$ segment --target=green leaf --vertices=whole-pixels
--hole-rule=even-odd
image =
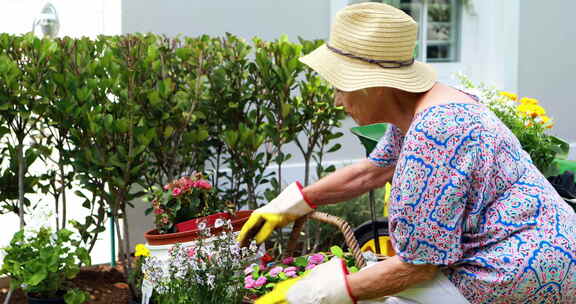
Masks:
[[[170,137],[174,132],[175,131],[173,127],[169,125],[170,126],[167,126],[164,130],[164,137]]]
[[[162,100],[158,91],[153,91],[148,94],[148,98],[152,106],[157,106],[162,103],[161,102]]]
[[[290,115],[291,108],[292,106],[288,103],[282,103],[281,108],[282,106],[281,112],[282,110],[282,118],[284,118],[288,116],[289,113]]]
[[[335,245],[330,248],[331,253],[335,256],[341,258],[345,257],[344,256],[344,253],[342,249],[338,246]]]
[[[32,275],[27,279],[25,283],[29,286],[35,286],[37,285],[44,280],[47,276],[47,272],[45,268],[42,268],[37,272]]]
[[[297,257],[294,262],[294,265],[300,267],[306,267],[308,263],[306,258],[301,256],[302,257]]]
[[[339,144],[336,144],[330,148],[327,152],[330,153],[337,151],[342,147],[342,145],[338,143]]]
[[[557,153],[556,158],[565,159],[567,159],[569,153],[570,145],[565,141],[557,137],[553,136],[549,136],[553,144],[557,147],[556,152]]]
[[[128,132],[130,125],[130,120],[127,118],[121,118],[121,119],[116,121],[116,126],[119,132],[124,133]]]
[[[64,300],[66,304],[80,304],[84,303],[89,300],[89,295],[85,292],[76,288],[70,290],[68,290],[66,294],[64,296]]]

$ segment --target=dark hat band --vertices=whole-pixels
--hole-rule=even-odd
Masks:
[[[333,47],[326,43],[327,48],[331,51],[337,54],[347,57],[363,61],[371,64],[375,64],[383,68],[400,68],[410,66],[414,63],[415,59],[413,58],[409,60],[405,61],[378,60],[363,57],[348,53],[341,50]]]

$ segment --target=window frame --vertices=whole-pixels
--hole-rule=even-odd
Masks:
[[[418,5],[419,14],[418,25],[419,23],[418,36],[417,53],[416,60],[429,63],[459,63],[461,58],[462,14],[463,6],[460,0],[449,0],[451,3],[451,17],[450,26],[455,31],[448,43],[430,43],[428,40],[428,28],[429,24],[428,17],[428,8],[429,0],[416,0],[410,5]],[[430,60],[428,57],[428,45],[447,45],[450,49],[451,55],[449,58],[435,59]],[[348,0],[347,3],[349,4],[365,2],[372,2],[387,3],[403,10],[400,0],[381,0],[361,1]]]

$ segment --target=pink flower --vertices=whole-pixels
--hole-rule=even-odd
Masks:
[[[257,281],[253,280],[252,276],[248,276],[246,277],[244,282],[245,284],[244,288],[249,289],[255,288],[255,284],[256,282]]]
[[[159,215],[164,213],[164,210],[161,208],[155,208],[154,211],[155,214]]]
[[[200,180],[196,181],[194,186],[197,188],[199,188],[209,190],[213,187],[212,186],[208,181],[204,180]]]
[[[287,257],[283,259],[282,262],[283,264],[288,265],[292,264],[294,262],[294,258],[292,257]]]
[[[305,269],[306,270],[310,270],[316,267],[318,265],[312,264],[310,264],[306,266]]]
[[[166,184],[166,185],[162,188],[166,191],[170,189],[170,184]]]
[[[194,257],[196,253],[196,250],[194,248],[190,247],[187,251],[188,257]]]
[[[297,267],[293,266],[289,267],[286,267],[284,270],[285,273],[290,272],[295,272],[299,269]]]
[[[297,275],[298,274],[294,271],[285,271],[286,276],[289,277],[296,277]]]
[[[324,260],[324,256],[322,254],[318,253],[313,255],[308,258],[308,262],[312,264],[319,264],[323,262]]]
[[[266,277],[262,276],[260,277],[255,281],[254,286],[256,288],[258,288],[264,285],[267,281]]]
[[[251,265],[245,268],[244,270],[244,274],[246,275],[251,274],[254,270],[254,266],[259,266],[256,264],[251,264]]]
[[[181,194],[182,192],[182,190],[181,189],[176,187],[176,189],[175,187],[172,191],[173,196],[177,196]]]
[[[269,275],[272,277],[275,277],[284,270],[283,269],[281,266],[278,266],[273,268],[269,271]]]

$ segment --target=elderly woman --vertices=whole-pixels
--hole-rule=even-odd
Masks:
[[[349,6],[338,13],[332,27],[330,41],[300,60],[315,70],[336,88],[335,103],[342,106],[359,125],[386,122],[392,125],[368,159],[341,169],[303,189],[297,184],[290,185],[275,200],[255,211],[240,233],[239,240],[246,241],[254,236],[258,243],[263,242],[275,228],[281,227],[310,212],[317,206],[345,201],[392,181],[389,228],[396,255],[359,272],[348,275],[341,261],[336,259],[317,267],[307,276],[279,284],[275,290],[259,299],[257,303],[288,303],[292,304],[325,303],[341,304],[378,298],[377,303],[576,303],[576,217],[534,165],[513,134],[484,106],[470,96],[436,81],[436,75],[430,66],[413,60],[413,55],[417,34],[417,24],[402,11],[383,4],[368,3]]]

